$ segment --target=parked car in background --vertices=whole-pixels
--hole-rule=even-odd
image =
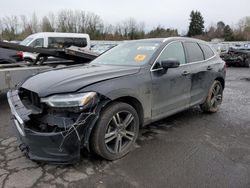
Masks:
[[[139,128],[153,122],[194,106],[199,105],[204,112],[211,113],[217,112],[222,102],[226,71],[224,62],[210,47],[206,42],[194,39],[178,38],[154,39],[149,39],[125,42],[111,49],[94,60],[86,66],[77,66],[44,72],[29,78],[23,82],[14,90],[8,91],[8,100],[13,116],[14,123],[22,144],[20,147],[32,160],[65,163],[71,163],[79,160],[81,148],[85,147],[108,160],[118,159],[126,155],[132,148],[138,136]]]
[[[221,58],[226,62],[227,66],[242,67],[250,67],[250,48],[247,47],[245,48],[241,46],[242,47],[230,47],[228,51],[220,54]]]
[[[8,64],[15,63],[19,62],[23,60],[23,54],[22,52],[8,49],[0,48],[0,64]]]
[[[97,54],[101,54],[116,46],[116,44],[102,44],[98,45],[98,44],[91,47],[91,51],[97,53]]]
[[[114,47],[124,42],[125,41],[112,41],[106,40],[102,41],[98,40],[91,40],[91,51],[96,53],[101,54]]]
[[[66,48],[72,46],[76,46],[85,49],[90,49],[90,38],[88,34],[72,33],[68,33],[48,32],[44,32],[40,33],[37,33],[29,36],[21,42],[20,41],[20,45],[29,46],[29,47],[38,48],[59,49]],[[38,55],[34,53],[24,52],[23,55],[25,57],[23,57],[26,62],[34,62],[37,56]]]

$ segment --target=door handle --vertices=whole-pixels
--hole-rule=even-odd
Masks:
[[[185,71],[181,74],[184,76],[186,76],[190,74],[190,72],[186,71]]]
[[[208,65],[207,70],[212,70],[213,69],[210,65],[209,67]]]

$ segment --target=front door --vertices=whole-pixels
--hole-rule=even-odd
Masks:
[[[189,107],[190,97],[191,81],[191,77],[189,67],[186,63],[186,59],[182,42],[177,41],[171,43],[166,46],[156,61],[155,65],[160,64],[161,60],[166,60],[172,58],[179,60],[181,65],[177,68],[170,68],[166,71],[158,66],[154,66],[151,71],[152,83],[152,119],[158,119],[168,115],[170,115]]]

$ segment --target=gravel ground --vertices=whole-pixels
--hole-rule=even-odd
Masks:
[[[61,166],[45,164],[38,164],[27,159],[22,154],[19,150],[17,142],[10,124],[10,114],[5,95],[0,95],[0,187],[96,187],[100,188],[135,187],[206,187],[216,188],[229,187],[235,188],[242,187],[250,187],[250,77],[250,69],[244,68],[228,68],[227,73],[227,79],[223,105],[218,113],[210,115],[204,114],[197,108],[193,108],[170,117],[150,125],[140,131],[140,135],[134,150],[124,158],[113,162],[109,162],[84,152],[80,162],[74,165]]]

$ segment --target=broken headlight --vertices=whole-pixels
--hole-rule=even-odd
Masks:
[[[57,108],[74,107],[82,107],[90,103],[91,100],[94,104],[94,100],[97,94],[94,92],[87,92],[87,93],[69,94],[61,94],[53,95],[49,97],[45,98],[41,98],[41,102],[45,103],[50,106],[53,107]]]

